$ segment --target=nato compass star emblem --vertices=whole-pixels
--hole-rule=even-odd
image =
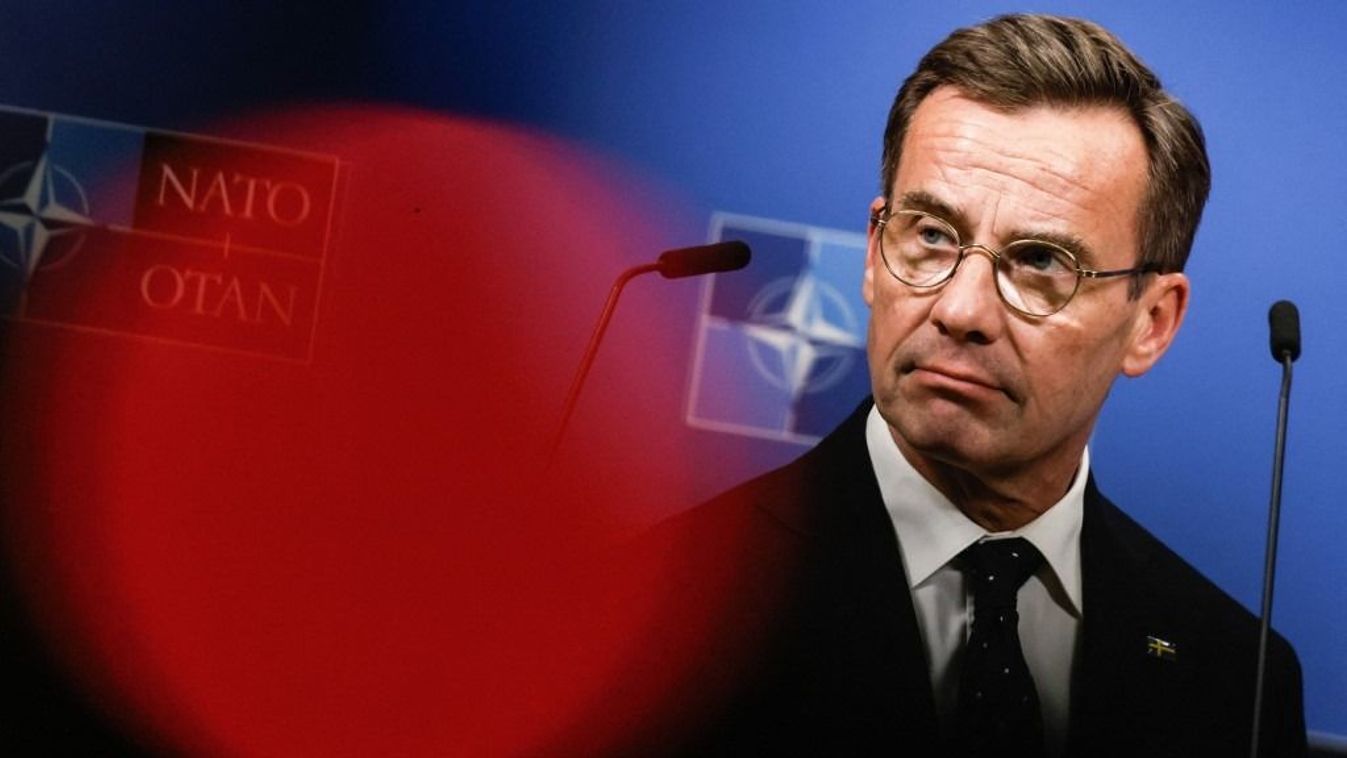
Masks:
[[[743,239],[754,251],[754,263],[743,271],[706,278],[690,368],[685,418],[689,427],[796,444],[813,444],[845,418],[870,389],[865,353],[867,306],[860,293],[868,240],[864,234],[777,220],[718,213],[712,217],[711,239]]]
[[[75,253],[82,242],[81,229],[92,223],[86,194],[77,180],[68,171],[51,163],[45,154],[36,161],[24,161],[0,172],[0,263],[17,270],[23,282],[28,281],[41,264],[50,265]]]
[[[759,374],[774,386],[787,391],[796,400],[806,393],[821,392],[833,387],[849,370],[859,348],[864,348],[864,341],[858,334],[857,320],[843,297],[832,286],[806,272],[802,276],[779,279],[766,285],[749,304],[749,321],[741,327],[748,340],[750,357]]]

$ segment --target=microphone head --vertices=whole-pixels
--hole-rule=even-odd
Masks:
[[[1293,362],[1300,356],[1301,342],[1298,310],[1294,304],[1287,300],[1280,300],[1271,306],[1268,316],[1270,331],[1270,342],[1271,352],[1275,360],[1280,363],[1287,354]]]
[[[726,272],[744,268],[749,262],[751,254],[747,244],[738,240],[670,250],[661,253],[657,261],[659,273],[665,278],[678,278],[718,272]]]

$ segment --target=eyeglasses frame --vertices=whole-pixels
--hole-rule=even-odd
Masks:
[[[924,211],[913,209],[903,209],[893,210],[886,206],[879,211],[870,213],[870,221],[877,229],[876,234],[881,258],[886,269],[894,279],[907,286],[919,289],[932,289],[943,285],[952,279],[970,250],[980,251],[988,255],[992,262],[994,272],[1002,256],[1002,251],[1010,247],[1026,243],[1042,245],[1064,253],[1076,276],[1075,285],[1070,293],[1056,309],[1044,314],[1029,312],[1011,303],[1001,288],[1000,275],[994,277],[995,286],[998,296],[1007,307],[1020,314],[1032,318],[1047,318],[1063,310],[1071,301],[1079,290],[1082,279],[1100,279],[1162,272],[1163,268],[1159,263],[1149,262],[1133,268],[1110,270],[1094,270],[1081,267],[1076,256],[1070,251],[1055,243],[1031,238],[1015,240],[1003,246],[1000,250],[978,243],[963,243],[956,228],[940,216]],[[906,281],[894,271],[885,254],[883,242],[883,230],[893,216],[898,215],[925,216],[939,222],[954,233],[954,237],[959,253],[955,263],[945,275],[935,282],[924,284],[917,284]]]

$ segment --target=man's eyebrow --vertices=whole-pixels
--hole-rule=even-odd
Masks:
[[[897,209],[921,211],[938,217],[950,224],[964,237],[964,242],[968,244],[970,236],[964,216],[960,210],[926,191],[915,190],[903,194],[895,205]],[[1021,240],[1037,240],[1054,244],[1070,252],[1077,259],[1078,266],[1089,269],[1095,268],[1096,257],[1092,249],[1078,235],[1040,230],[1017,229],[1007,236],[1007,242]]]
[[[957,209],[931,194],[920,190],[916,190],[905,193],[899,198],[895,209],[919,211],[937,216],[960,229],[961,233],[963,232],[962,226],[963,214]]]

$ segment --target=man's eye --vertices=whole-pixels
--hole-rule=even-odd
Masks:
[[[1056,273],[1069,268],[1067,264],[1060,254],[1050,248],[1027,246],[1015,252],[1014,262],[1017,267],[1042,273]]]
[[[949,244],[951,241],[947,232],[935,227],[926,227],[918,229],[918,234],[920,239],[925,245],[936,246]]]

